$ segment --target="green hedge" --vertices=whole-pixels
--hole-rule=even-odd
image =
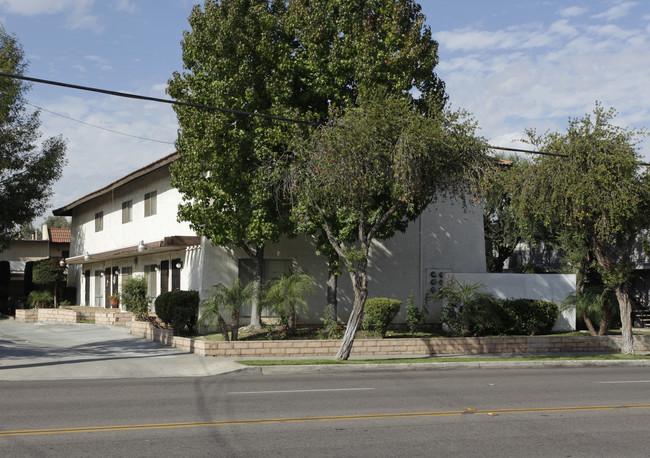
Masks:
[[[385,337],[388,326],[398,313],[402,304],[400,300],[385,298],[370,298],[365,302],[364,313],[362,323],[362,328],[370,331],[382,337]]]
[[[197,320],[199,304],[199,295],[197,291],[178,291],[165,292],[158,296],[155,301],[155,310],[156,314],[163,322],[172,327],[175,334],[180,335],[186,334],[190,335],[194,334]]]

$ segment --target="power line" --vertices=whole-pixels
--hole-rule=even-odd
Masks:
[[[10,74],[0,72],[0,77],[5,77],[75,89],[99,93],[121,97],[189,107],[198,108],[221,112],[261,118],[307,125],[315,125],[315,123],[308,121],[265,114],[222,108],[206,105],[184,102],[121,92],[66,83],[20,75]],[[568,155],[562,154],[495,146],[488,145],[488,148],[492,149],[530,154],[568,158]],[[152,141],[157,141],[135,136],[88,124],[88,125],[120,134]],[[650,163],[638,162],[636,163],[643,166],[650,166]],[[84,122],[70,118],[68,119],[85,124]],[[168,142],[158,141],[159,143],[170,143]]]
[[[143,140],[160,143],[174,145],[174,142],[163,141],[130,134],[118,131],[88,123],[59,113],[54,112],[33,104],[26,102],[26,104],[36,108],[39,110],[67,119],[95,128],[121,135]]]
[[[0,76],[18,79],[33,82],[99,93],[115,96],[140,100],[150,101],[175,105],[198,108],[227,113],[248,116],[258,117],[260,118],[309,125],[314,123],[308,121],[295,119],[278,116],[264,114],[231,109],[221,108],[205,105],[146,96],[84,86],[36,78],[29,77],[21,75],[9,74],[0,72]]]
[[[503,147],[488,145],[489,149],[501,150],[505,151],[516,152],[549,156],[562,157],[566,158],[570,156],[565,154],[551,153],[539,151],[528,150],[513,148]]]

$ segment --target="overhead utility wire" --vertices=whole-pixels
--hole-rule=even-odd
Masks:
[[[36,108],[39,110],[58,116],[95,128],[121,135],[143,140],[166,144],[174,145],[174,142],[165,141],[148,138],[135,135],[129,134],[89,123],[55,112],[46,109],[36,105],[30,103],[26,103],[26,104]]]
[[[165,99],[126,93],[60,82],[12,74],[2,73],[0,71],[0,76],[18,79],[33,82],[46,84],[69,88],[105,94],[115,96],[140,100],[150,101],[175,105],[206,109],[209,110],[241,115],[257,117],[261,118],[301,124],[313,124],[310,121],[300,120],[277,116],[264,114],[224,108]]]
[[[10,74],[0,72],[0,77],[6,77],[69,88],[105,94],[115,96],[140,100],[152,101],[161,103],[205,109],[209,110],[255,117],[299,124],[314,125],[315,123],[308,121],[258,113],[244,111],[191,103],[139,95],[120,92],[96,88],[30,77],[20,75]],[[568,155],[561,154],[494,146],[488,145],[490,149],[541,155],[561,157],[568,157]],[[638,162],[639,165],[650,166],[650,163]],[[114,132],[124,135],[129,135],[118,132]],[[95,127],[102,128],[97,126],[92,126]]]

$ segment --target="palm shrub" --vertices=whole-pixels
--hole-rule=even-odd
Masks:
[[[223,312],[229,312],[231,317],[231,340],[235,341],[238,340],[238,335],[240,312],[242,306],[252,300],[257,290],[255,282],[251,282],[246,287],[242,287],[241,279],[236,278],[231,286],[220,284],[213,286],[210,295],[201,303],[200,312],[199,324],[206,324],[209,326],[213,326],[217,325],[225,341],[229,341],[227,326],[223,317]]]
[[[188,291],[174,290],[176,291],[164,292],[155,299],[155,308],[156,314],[161,320],[172,328],[177,335],[186,334],[193,334],[195,325],[197,321],[197,317],[199,305],[199,296],[198,292],[193,290]]]
[[[601,336],[606,334],[618,311],[618,303],[613,289],[602,286],[588,286],[582,291],[578,291],[569,295],[562,303],[560,307],[562,311],[575,308],[577,314],[582,317],[589,331],[592,336]]]
[[[498,300],[491,294],[479,290],[485,286],[479,283],[472,284],[459,282],[454,280],[445,283],[440,289],[437,298],[445,300],[441,316],[441,322],[453,335],[476,336],[499,333],[498,329],[502,329],[502,322],[498,308]]]
[[[399,312],[402,302],[396,299],[382,298],[371,298],[366,301],[364,309],[364,313],[362,321],[362,328],[370,331],[384,338],[390,323]]]
[[[261,305],[267,307],[278,315],[280,321],[286,329],[286,335],[289,336],[295,334],[296,322],[296,316],[298,308],[305,310],[307,306],[305,297],[313,292],[315,286],[315,282],[312,276],[304,273],[293,273],[289,274],[282,274],[279,279],[269,281],[266,286],[263,300],[261,301]]]
[[[29,293],[28,299],[28,303],[31,308],[44,308],[53,303],[53,294],[49,291],[42,291],[34,290]]]
[[[147,280],[143,277],[131,277],[124,281],[122,288],[122,300],[127,310],[134,313],[136,320],[145,321],[148,319],[149,305],[149,301],[147,297]]]

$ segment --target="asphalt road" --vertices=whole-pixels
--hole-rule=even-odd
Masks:
[[[576,457],[617,456],[649,456],[647,436],[650,425],[650,369],[643,367],[596,368],[469,370],[434,372],[392,372],[272,375],[243,374],[202,377],[0,382],[0,456],[288,456],[292,457],[357,456],[387,457],[402,456],[551,456]]]

